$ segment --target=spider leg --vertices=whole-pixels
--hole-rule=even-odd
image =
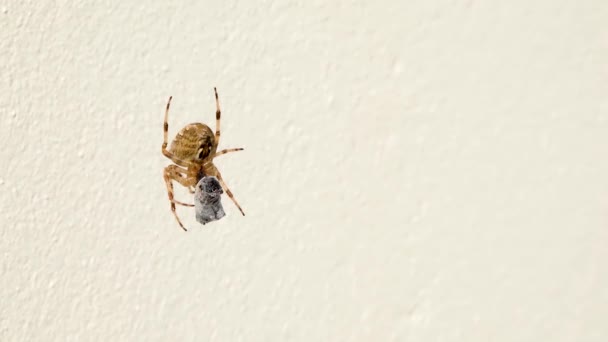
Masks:
[[[233,152],[240,151],[244,150],[244,148],[232,148],[230,149],[224,149],[215,153],[214,158],[227,153]]]
[[[176,212],[175,204],[187,206],[195,206],[174,200],[174,190],[172,181],[175,180],[183,186],[188,188],[194,185],[193,183],[196,181],[196,177],[189,177],[184,175],[188,171],[183,169],[176,165],[168,165],[164,170],[164,174],[163,174],[168,193],[170,204],[171,210],[181,228],[185,231],[188,231],[183,225]]]
[[[191,167],[195,166],[193,162],[188,161],[184,161],[174,156],[171,151],[167,150],[168,140],[168,114],[172,97],[170,96],[167,103],[165,112],[163,130],[163,142],[161,150],[163,155],[172,160],[176,164],[183,167]]]
[[[243,216],[245,216],[245,215],[242,209],[234,197],[232,193],[224,181],[219,171],[218,172],[216,168],[216,177],[220,183],[223,189],[229,197],[237,207],[239,209]]]
[[[170,172],[166,169],[165,168],[164,174],[164,178],[166,185],[170,202],[170,207],[172,212],[181,228],[185,231],[187,231],[187,230],[183,225],[181,221],[177,215],[175,206],[173,190],[173,186]]]
[[[190,204],[182,202],[175,200],[172,202],[175,203],[175,204],[187,207],[192,207],[196,206],[194,204]]]
[[[187,174],[187,170],[183,169],[176,165],[168,165],[165,169],[169,174],[171,179],[176,181],[186,188],[192,193],[194,193],[193,187],[192,183],[194,183],[195,179],[183,174]],[[174,203],[180,205],[188,207],[194,207],[194,204],[190,204],[181,202],[176,200],[173,200]]]
[[[216,102],[216,123],[215,142],[216,146],[219,145],[220,135],[220,123],[221,113],[218,95],[216,88],[214,87],[215,98]]]

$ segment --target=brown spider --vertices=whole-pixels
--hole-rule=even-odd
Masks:
[[[244,150],[241,148],[224,149],[216,153],[220,138],[220,121],[221,113],[217,91],[214,87],[216,106],[216,130],[214,135],[212,130],[207,125],[200,123],[192,123],[187,125],[179,131],[167,151],[168,125],[168,114],[172,96],[170,96],[166,107],[164,122],[164,140],[162,146],[162,153],[174,163],[164,168],[164,177],[172,211],[177,221],[183,230],[187,231],[180,220],[176,213],[175,204],[190,207],[195,205],[181,202],[174,200],[173,186],[172,179],[188,189],[190,193],[194,193],[194,186],[205,176],[213,176],[217,178],[223,189],[244,216],[245,214],[222,178],[220,173],[213,163],[215,157],[231,152]]]

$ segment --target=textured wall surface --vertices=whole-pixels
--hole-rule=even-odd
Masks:
[[[0,212],[0,341],[608,341],[608,3],[603,0],[474,1],[470,0],[408,1],[208,1],[192,2],[80,1],[3,1],[0,7],[0,138]],[[203,121],[214,127],[213,87],[217,85],[223,107],[221,148],[244,147],[246,151],[220,157],[216,163],[248,216],[242,217],[226,196],[223,201],[227,217],[204,227],[196,222],[192,208],[177,208],[190,232],[182,232],[172,217],[161,173],[168,161],[160,155],[164,107],[169,95],[174,96],[170,117],[170,137],[188,122]],[[179,188],[178,199],[191,202],[191,196]]]

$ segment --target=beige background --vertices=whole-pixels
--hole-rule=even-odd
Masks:
[[[152,5],[134,1],[72,2],[47,0],[31,2],[4,1],[1,7],[0,53],[1,219],[0,341],[608,341],[608,159],[608,3],[604,1],[366,1],[156,2]],[[169,95],[175,96],[170,117],[170,134],[192,121],[214,122],[213,86],[217,85],[224,110],[221,147],[246,147],[245,151],[222,157],[217,164],[247,214],[244,218],[225,197],[226,218],[204,227],[195,222],[193,210],[178,208],[190,232],[182,233],[171,214],[160,171],[168,162],[161,155],[163,109]]]

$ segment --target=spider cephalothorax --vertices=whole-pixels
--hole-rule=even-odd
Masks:
[[[164,140],[162,146],[162,153],[174,163],[164,168],[164,179],[166,184],[172,212],[182,229],[186,230],[175,211],[175,204],[191,207],[195,205],[180,202],[174,199],[173,186],[172,181],[176,181],[194,194],[194,186],[205,176],[212,176],[217,178],[223,189],[244,216],[245,214],[222,178],[220,173],[213,163],[213,159],[223,154],[243,150],[243,148],[234,148],[217,151],[220,138],[220,121],[221,113],[217,91],[214,87],[216,106],[216,129],[215,134],[207,125],[200,123],[191,123],[180,130],[167,150],[168,126],[168,113],[172,97],[169,97],[165,112],[164,127]]]

